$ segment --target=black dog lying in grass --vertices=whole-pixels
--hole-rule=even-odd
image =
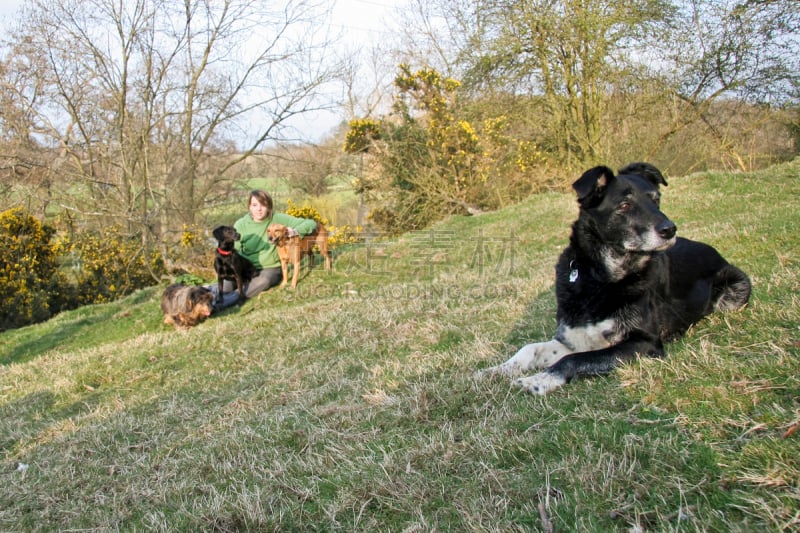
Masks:
[[[219,226],[213,230],[213,235],[218,242],[215,257],[214,267],[218,280],[217,302],[221,303],[223,299],[223,282],[226,280],[234,282],[239,295],[238,302],[242,303],[245,299],[244,285],[250,281],[256,274],[256,270],[253,264],[237,252],[233,244],[241,238],[240,234],[231,226]]]
[[[640,355],[659,357],[664,355],[663,343],[684,334],[690,326],[715,310],[725,311],[739,309],[748,303],[751,290],[750,280],[742,271],[730,264],[711,246],[676,236],[676,226],[659,208],[659,185],[667,185],[660,171],[647,163],[635,163],[624,167],[616,176],[608,167],[596,167],[583,174],[573,185],[580,205],[579,216],[573,225],[570,244],[562,253],[556,267],[557,329],[554,339],[524,346],[505,363],[482,371],[479,375],[515,375],[534,369],[545,369],[535,375],[518,379],[513,383],[531,393],[544,394],[562,386],[577,376],[608,373],[618,364]]]

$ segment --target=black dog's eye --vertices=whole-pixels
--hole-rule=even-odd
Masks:
[[[621,212],[626,212],[630,211],[632,207],[631,203],[626,201],[619,204],[618,209]]]

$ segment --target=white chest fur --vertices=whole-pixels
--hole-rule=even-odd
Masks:
[[[618,341],[617,336],[616,319],[610,318],[599,322],[577,327],[570,327],[560,324],[556,338],[561,342],[568,347],[574,352],[582,352],[600,349],[608,347]]]

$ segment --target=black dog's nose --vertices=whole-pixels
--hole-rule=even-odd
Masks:
[[[676,225],[671,221],[667,220],[662,222],[657,229],[659,236],[665,239],[670,239],[676,235],[677,229]]]

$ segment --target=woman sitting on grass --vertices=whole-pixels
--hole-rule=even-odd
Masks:
[[[270,243],[267,234],[267,227],[274,222],[288,227],[302,237],[313,232],[317,226],[314,220],[294,217],[284,213],[273,213],[273,201],[269,194],[261,190],[254,190],[249,193],[248,204],[248,212],[234,223],[234,227],[241,237],[236,246],[237,252],[251,262],[259,273],[245,285],[245,297],[251,298],[268,289],[281,283],[282,275],[279,258],[276,247]],[[223,302],[215,305],[216,309],[221,309],[235,304],[239,298],[234,282],[226,280],[223,285]],[[217,290],[216,284],[208,287],[216,294]]]

